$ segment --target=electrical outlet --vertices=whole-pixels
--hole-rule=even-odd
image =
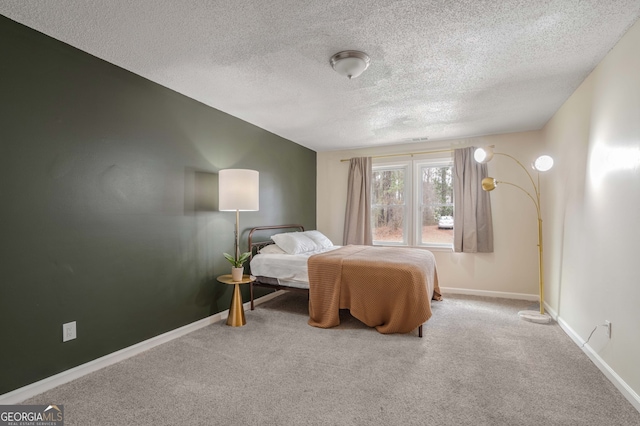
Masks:
[[[605,322],[606,334],[609,339],[611,338],[611,322],[607,320],[605,320]]]
[[[66,342],[70,340],[76,339],[76,321],[72,321],[74,322],[65,323],[62,327],[63,331],[63,342]]]

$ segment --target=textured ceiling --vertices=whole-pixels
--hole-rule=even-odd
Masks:
[[[640,0],[409,0],[405,1],[325,0],[223,0],[58,0],[54,1],[4,0],[0,4],[1,14],[174,90],[314,150],[319,151],[401,143],[424,137],[437,140],[537,129],[542,127],[640,15]],[[348,49],[365,51],[371,58],[371,65],[359,78],[350,80],[335,73],[328,62],[333,53]]]

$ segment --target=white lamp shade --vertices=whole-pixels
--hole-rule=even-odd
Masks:
[[[245,169],[227,169],[219,171],[219,211],[255,211],[259,210],[259,175],[258,171]]]
[[[492,147],[487,146],[489,147],[485,147],[477,148],[474,152],[474,157],[475,161],[479,163],[484,164],[490,161],[493,157],[494,153]]]
[[[554,163],[553,158],[547,155],[542,155],[536,159],[532,165],[533,168],[537,171],[543,172],[546,171],[550,170],[553,166]]]

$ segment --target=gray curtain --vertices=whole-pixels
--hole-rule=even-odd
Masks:
[[[487,176],[487,165],[478,163],[473,158],[475,147],[456,149],[454,153],[454,198],[455,202],[454,221],[454,251],[470,253],[481,252],[493,252],[493,233],[491,207],[489,193],[483,190],[481,186],[482,179]]]
[[[372,237],[371,222],[370,218],[371,214],[371,186],[372,162],[370,157],[359,157],[357,158],[351,158],[349,170],[347,199],[343,237],[343,245],[353,244],[364,245],[372,245],[373,241]]]

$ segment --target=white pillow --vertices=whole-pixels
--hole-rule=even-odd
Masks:
[[[306,236],[313,241],[316,245],[318,249],[323,249],[328,248],[333,246],[332,241],[319,231],[315,230],[307,231],[301,233]]]
[[[292,232],[288,233],[284,233],[273,235],[271,238],[278,246],[288,254],[298,254],[317,250],[317,247],[313,240],[304,235],[300,232]]]
[[[265,246],[259,250],[260,255],[261,254],[286,254],[286,252],[276,244],[270,244],[266,246]]]

